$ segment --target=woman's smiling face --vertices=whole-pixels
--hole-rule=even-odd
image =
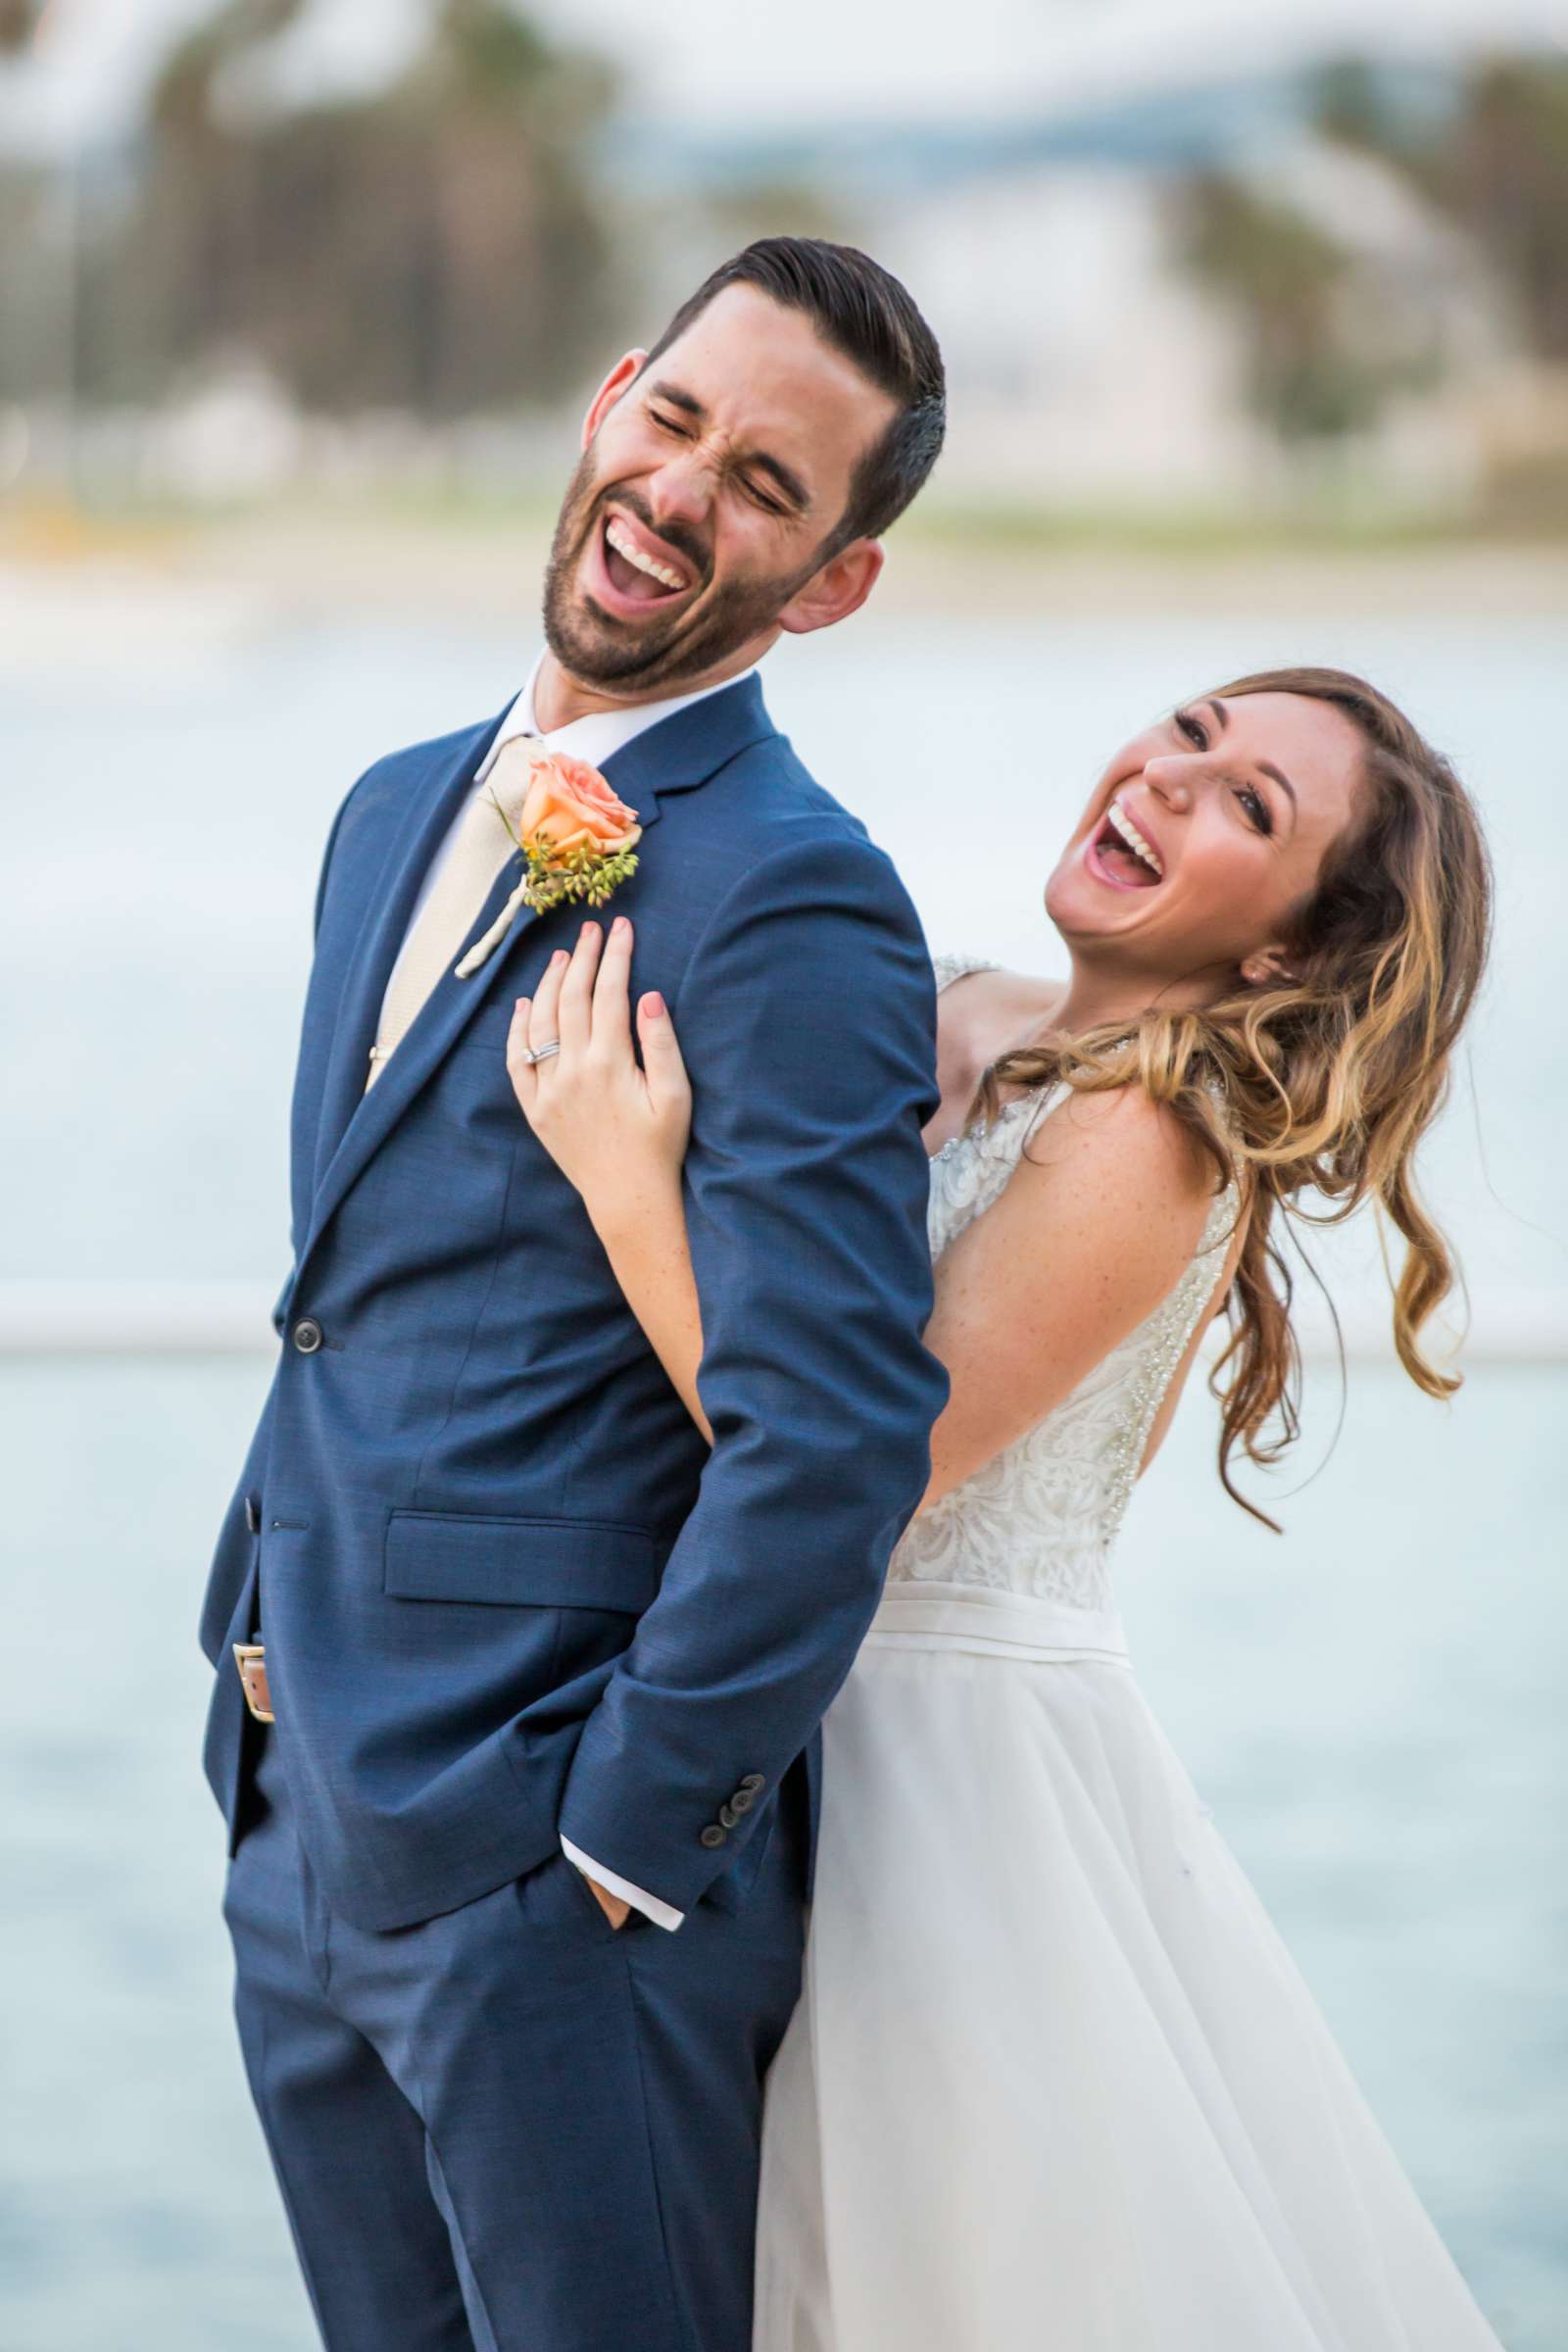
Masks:
[[[1111,959],[1146,978],[1152,993],[1174,989],[1216,995],[1234,984],[1239,969],[1253,979],[1281,966],[1295,917],[1315,887],[1326,853],[1350,821],[1363,762],[1363,740],[1351,720],[1329,703],[1287,692],[1260,692],[1187,704],[1123,747],[1106,768],[1046,889],[1046,909],[1070,948],[1102,963]]]

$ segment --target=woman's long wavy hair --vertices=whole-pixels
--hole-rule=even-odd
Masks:
[[[1354,816],[1329,853],[1289,943],[1289,977],[1254,987],[1241,979],[1203,1009],[1148,1009],[1130,1035],[1124,1020],[1070,1037],[1059,1033],[1004,1055],[985,1073],[971,1117],[994,1117],[1004,1090],[1058,1081],[1087,1094],[1137,1083],[1177,1116],[1214,1166],[1218,1185],[1240,1176],[1242,1248],[1226,1304],[1230,1335],[1209,1381],[1223,1408],[1218,1467],[1227,1492],[1256,1518],[1267,1519],[1233,1484],[1232,1459],[1238,1446],[1257,1465],[1273,1464],[1298,1435],[1300,1357],[1291,1316],[1292,1279],[1282,1246],[1284,1217],[1339,1224],[1368,1200],[1404,1246],[1396,1273],[1390,1258],[1395,1345],[1406,1373],[1429,1396],[1448,1396],[1460,1382],[1423,1352],[1422,1330],[1457,1279],[1448,1248],[1414,1188],[1412,1154],[1446,1095],[1451,1054],[1483,974],[1491,927],[1491,864],[1474,808],[1452,769],[1394,704],[1364,680],[1334,669],[1302,666],[1250,674],[1216,690],[1222,700],[1273,691],[1331,703],[1354,724],[1364,742],[1363,774]]]

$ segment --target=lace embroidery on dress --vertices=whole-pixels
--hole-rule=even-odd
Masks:
[[[933,957],[937,991],[939,996],[958,980],[978,971],[993,971],[1003,968],[991,959],[945,954]]]
[[[890,1562],[889,1579],[979,1584],[1091,1609],[1112,1608],[1110,1554],[1160,1405],[1219,1278],[1239,1200],[1233,1184],[1215,1197],[1190,1266],[1160,1304],[1041,1423],[911,1523]],[[953,1139],[932,1160],[928,1230],[934,1262],[1001,1196],[1034,1132],[1062,1090],[1048,1085],[1011,1100],[992,1120]],[[998,967],[966,958],[937,958],[939,989],[975,969]]]

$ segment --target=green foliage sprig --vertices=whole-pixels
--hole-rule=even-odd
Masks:
[[[525,895],[528,904],[541,913],[567,902],[579,902],[596,908],[604,906],[617,888],[636,871],[639,861],[636,854],[628,850],[607,855],[582,846],[564,854],[523,845],[529,872]]]

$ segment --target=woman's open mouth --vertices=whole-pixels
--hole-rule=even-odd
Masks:
[[[1157,887],[1164,877],[1164,862],[1156,847],[1137,825],[1119,800],[1112,798],[1101,828],[1085,849],[1085,862],[1090,871],[1112,888],[1146,890]]]
[[[591,576],[587,584],[591,595],[617,616],[643,617],[687,596],[696,583],[692,566],[628,515],[613,511],[597,524],[591,544]]]

